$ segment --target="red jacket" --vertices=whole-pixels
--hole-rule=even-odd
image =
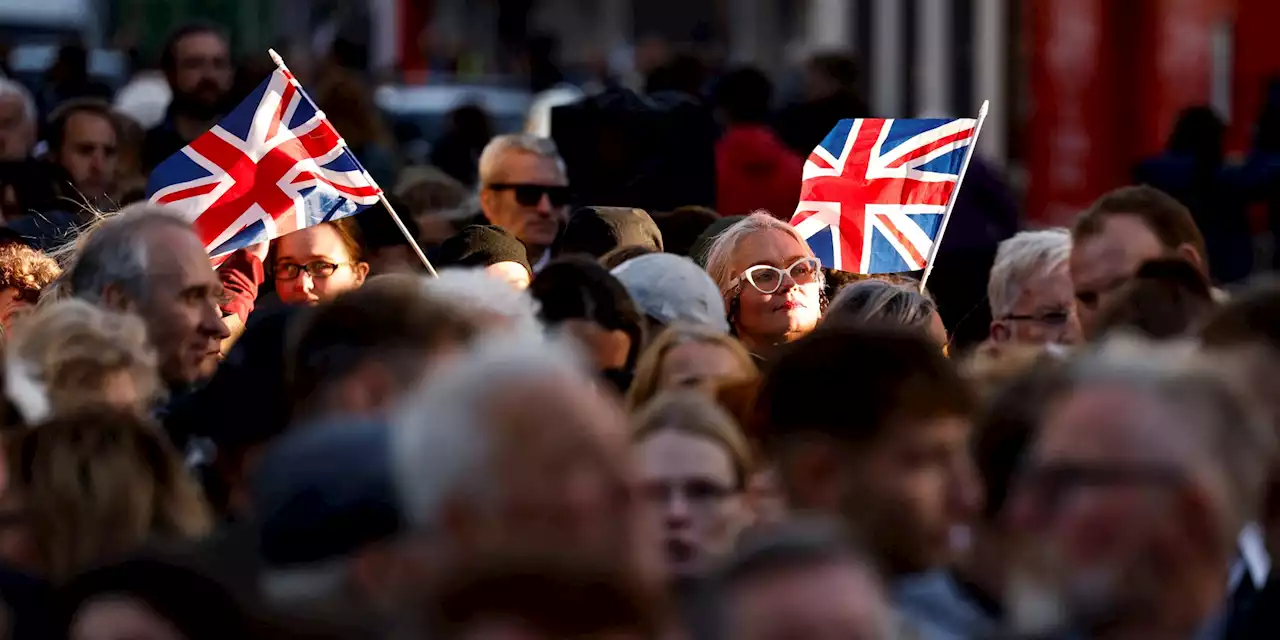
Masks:
[[[716,148],[717,178],[717,211],[723,216],[744,215],[759,209],[766,209],[780,219],[789,220],[794,212],[798,203],[802,179],[803,159],[786,147],[768,126],[754,124],[731,126],[718,142]]]

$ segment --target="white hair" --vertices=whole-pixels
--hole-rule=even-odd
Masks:
[[[481,153],[478,164],[479,184],[483,187],[498,181],[499,167],[506,154],[512,152],[532,154],[556,162],[558,169],[562,175],[566,173],[566,166],[553,140],[525,133],[498,135],[490,140]]]
[[[430,534],[439,526],[442,507],[451,499],[483,500],[492,496],[492,470],[489,465],[492,449],[491,433],[484,428],[492,422],[487,410],[505,391],[522,382],[537,380],[563,380],[565,385],[590,385],[591,379],[585,359],[567,343],[545,340],[523,332],[505,335],[495,334],[481,337],[459,360],[451,363],[447,375],[436,376],[427,382],[393,413],[391,444],[393,472],[402,509],[411,525]]]
[[[109,285],[118,285],[135,298],[143,300],[149,292],[149,284],[155,275],[148,270],[150,241],[145,232],[152,227],[169,226],[184,229],[194,234],[191,224],[173,209],[148,202],[140,202],[128,206],[115,213],[101,218],[86,234],[75,241],[75,254],[64,268],[65,282],[72,296],[96,303]]]
[[[5,98],[7,97],[16,98],[22,103],[25,121],[34,126],[37,122],[38,115],[36,105],[33,97],[29,90],[19,82],[6,78],[0,78],[0,98]]]
[[[768,230],[778,231],[790,235],[801,245],[806,256],[813,257],[813,252],[804,238],[794,227],[763,210],[758,210],[732,225],[716,236],[707,250],[706,271],[724,296],[728,297],[734,278],[741,274],[732,271],[739,245],[753,234]]]
[[[538,317],[538,303],[527,291],[519,290],[480,267],[443,268],[437,278],[424,278],[423,286],[427,296],[454,306],[474,317],[478,324],[487,325],[495,318],[506,322],[515,333],[541,336],[544,332],[542,324]]]
[[[1051,228],[1042,230],[1020,232],[999,244],[994,263],[989,273],[988,288],[988,299],[993,319],[999,319],[1010,314],[1031,279],[1048,274],[1064,265],[1070,257],[1071,247],[1071,236],[1066,228]]]

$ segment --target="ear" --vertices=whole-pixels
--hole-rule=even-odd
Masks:
[[[370,270],[370,265],[366,262],[361,261],[352,266],[357,286],[362,285],[367,277]]]
[[[993,342],[1001,343],[1010,341],[1012,333],[1008,326],[1003,321],[997,320],[993,320],[990,325],[990,337]]]
[[[498,196],[498,192],[492,189],[481,187],[479,200],[482,211],[489,220],[489,224],[497,224],[497,221],[493,220],[492,213],[495,209],[497,204],[496,199]]]
[[[1184,243],[1175,248],[1175,254],[1189,262],[1204,274],[1206,271],[1204,262],[1202,257],[1195,247],[1188,243]]]
[[[845,466],[836,444],[828,440],[815,438],[793,445],[792,450],[782,456],[779,466],[779,474],[785,494],[794,508],[830,512],[838,512],[843,501],[842,473]]]
[[[105,307],[115,311],[126,312],[134,311],[136,307],[136,303],[132,296],[127,293],[117,284],[113,283],[107,285],[103,290],[101,296],[101,304]]]

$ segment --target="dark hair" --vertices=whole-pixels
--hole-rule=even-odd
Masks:
[[[364,250],[375,251],[385,248],[404,246],[409,246],[409,242],[396,224],[385,204],[380,202],[378,204],[352,217],[358,229]],[[420,232],[417,222],[407,212],[407,208],[401,200],[392,194],[387,194],[386,198],[412,237],[416,239]]]
[[[716,211],[710,208],[696,205],[680,206],[669,212],[662,212],[650,215],[658,226],[664,241],[664,252],[694,258],[693,251],[703,233],[721,217]]]
[[[49,124],[47,138],[48,147],[51,153],[59,153],[65,140],[67,126],[72,116],[79,114],[89,114],[96,115],[108,121],[111,125],[118,141],[123,135],[123,126],[111,104],[103,100],[95,98],[78,98],[63,102],[51,113],[48,120]]]
[[[548,325],[555,325],[567,320],[582,319],[594,321],[606,330],[622,330],[631,337],[631,346],[627,361],[627,369],[633,367],[644,344],[643,316],[621,283],[596,261],[580,256],[558,258],[546,266],[532,281],[528,292],[540,303],[539,317]]]
[[[324,386],[349,374],[363,363],[375,358],[385,358],[406,363],[416,371],[423,361],[423,353],[429,354],[445,344],[468,339],[475,329],[470,319],[458,309],[425,297],[419,277],[410,275],[383,275],[370,280],[361,288],[341,294],[332,301],[309,310],[299,321],[286,347],[287,378],[295,414],[304,410]]]
[[[160,64],[161,70],[168,74],[176,71],[177,57],[177,47],[182,40],[190,36],[201,34],[212,34],[227,42],[226,34],[221,28],[211,23],[200,22],[181,25],[172,31],[165,41],[161,51]]]
[[[845,90],[855,91],[861,81],[861,70],[859,62],[854,56],[842,53],[827,53],[817,55],[810,59],[807,67],[812,71],[824,75]]]
[[[716,573],[716,581],[721,590],[783,571],[824,565],[843,560],[852,560],[862,563],[868,562],[852,543],[852,534],[838,521],[826,518],[802,518],[748,529],[740,536],[734,550],[725,560]],[[868,563],[868,569],[874,576],[874,571]]]
[[[1197,329],[1199,325],[1213,310],[1215,306],[1210,285],[1204,275],[1192,264],[1181,258],[1169,258],[1145,262],[1138,270],[1133,278],[1123,286],[1114,302],[1102,309],[1099,319],[1099,334],[1121,329],[1134,330],[1153,339],[1166,339],[1181,336]]]
[[[713,102],[735,123],[765,122],[769,116],[773,90],[773,86],[767,75],[753,66],[734,70],[722,77],[716,85],[713,95]]]
[[[598,262],[606,269],[611,271],[618,266],[634,258],[655,253],[658,253],[653,248],[639,245],[625,245],[614,248],[599,258]]]
[[[759,432],[772,458],[795,440],[816,434],[856,445],[867,445],[901,424],[937,417],[970,415],[977,404],[971,389],[940,350],[918,331],[884,327],[862,327],[840,324],[821,327],[783,348],[766,373],[757,397],[756,414]]]
[[[526,626],[540,635],[557,638],[586,638],[613,632],[623,632],[644,637],[657,637],[663,628],[665,604],[661,596],[635,577],[612,567],[601,566],[569,558],[516,557],[512,558],[494,558],[482,565],[457,569],[445,575],[427,607],[427,624],[436,633],[431,636],[449,640],[465,637],[477,625],[492,621],[510,622]]]
[[[1275,276],[1267,276],[1233,297],[1214,311],[1200,331],[1200,339],[1209,347],[1227,347],[1251,345],[1264,345],[1280,355],[1280,279]]]
[[[1202,262],[1207,262],[1208,257],[1203,236],[1197,226],[1189,209],[1170,195],[1146,185],[1119,188],[1105,194],[1097,200],[1075,220],[1072,230],[1073,240],[1078,242],[1100,234],[1108,218],[1119,215],[1131,215],[1140,218],[1166,249],[1172,251],[1184,244],[1189,244],[1196,250]]]

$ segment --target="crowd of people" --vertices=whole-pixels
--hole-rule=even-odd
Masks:
[[[430,277],[381,205],[238,251],[215,268],[189,220],[160,204],[116,204],[121,121],[98,103],[70,102],[54,110],[42,161],[95,206],[60,219],[21,181],[6,184],[0,263],[2,482],[0,492],[0,612],[7,638],[191,640],[241,638],[621,639],[1253,639],[1280,635],[1280,587],[1269,558],[1280,546],[1280,410],[1271,376],[1280,371],[1280,284],[1263,280],[1228,292],[1215,287],[1204,238],[1187,206],[1149,185],[1105,193],[1067,228],[1022,231],[1003,240],[985,277],[991,322],[978,346],[957,343],[954,318],[910,274],[866,277],[826,270],[774,201],[733,188],[721,195],[746,215],[693,206],[666,212],[582,203],[555,142],[529,133],[494,136],[475,158],[475,193],[428,166],[403,171],[392,196],[439,273]],[[179,149],[216,120],[213,97],[231,85],[225,39],[207,28],[179,31],[164,62],[176,98],[164,124],[140,137],[137,171]],[[0,149],[35,153],[35,123],[5,128],[4,102],[16,94],[26,118],[34,107],[12,84],[0,84]]]

